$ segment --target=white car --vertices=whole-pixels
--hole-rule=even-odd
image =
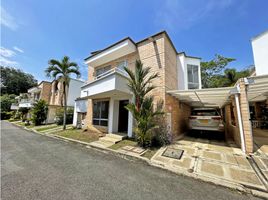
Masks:
[[[189,118],[189,128],[192,130],[216,131],[220,132],[224,132],[224,126],[222,118],[220,114],[216,108],[196,108],[192,110],[191,115]]]

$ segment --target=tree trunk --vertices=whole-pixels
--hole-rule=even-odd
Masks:
[[[64,104],[64,109],[63,124],[63,130],[67,129],[66,128],[66,123],[67,109],[67,104],[66,89],[66,84],[67,83],[63,82],[63,90]]]

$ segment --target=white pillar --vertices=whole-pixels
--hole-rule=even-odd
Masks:
[[[238,121],[240,136],[242,151],[245,153],[246,152],[245,147],[245,141],[243,127],[241,115],[241,113],[239,99],[239,94],[237,94],[239,93],[235,94],[235,101],[237,113]]]
[[[132,137],[133,135],[133,117],[131,112],[129,110],[128,113],[128,137]],[[133,98],[131,98],[130,97],[129,102],[133,102]]]
[[[73,126],[77,127],[75,126],[77,126],[77,115],[78,117],[77,112],[77,107],[76,109],[77,104],[75,100],[74,107],[73,120]]]
[[[112,133],[113,131],[113,120],[114,106],[114,99],[112,98],[111,97],[109,103],[109,107],[108,122],[108,133]]]

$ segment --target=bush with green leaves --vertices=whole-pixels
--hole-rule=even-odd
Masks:
[[[48,109],[48,105],[45,100],[39,100],[39,101],[35,103],[32,109],[31,114],[32,112],[32,116],[31,120],[35,126],[37,126],[43,124],[47,118]]]
[[[64,113],[64,108],[60,108],[56,110],[56,124],[59,125],[63,125]],[[71,124],[73,121],[73,112],[74,112],[73,108],[67,108],[66,115],[66,124]]]
[[[23,122],[27,120],[27,115],[29,111],[29,108],[21,107],[20,109],[19,107],[18,113],[19,111],[19,115],[21,119]]]

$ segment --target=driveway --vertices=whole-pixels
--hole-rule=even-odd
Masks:
[[[189,172],[193,175],[201,178],[205,178],[212,179],[217,183],[236,184],[240,184],[248,187],[266,191],[266,188],[253,169],[247,159],[247,158],[239,148],[231,141],[219,141],[190,137],[184,137],[183,139],[179,140],[174,144],[173,144],[168,147],[163,147],[153,156],[152,161],[157,164],[159,164],[174,171],[183,172]],[[162,155],[167,149],[183,150],[184,152],[180,160],[174,159]]]
[[[139,162],[126,160],[112,155],[97,151],[93,149],[88,149],[82,146],[50,138],[30,132],[16,127],[6,122],[1,122],[1,186],[2,192],[1,196],[3,200],[12,199],[10,200],[23,199],[27,200],[36,199],[77,199],[122,199],[126,200],[131,199],[198,199],[198,200],[205,199],[258,199],[248,195],[247,196],[231,190],[196,180],[188,177],[178,176],[163,170],[149,166]]]

